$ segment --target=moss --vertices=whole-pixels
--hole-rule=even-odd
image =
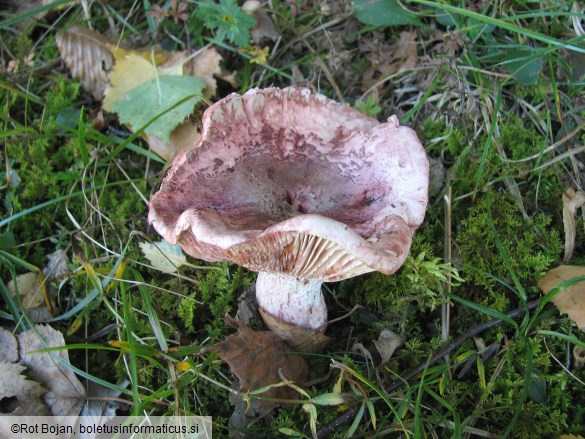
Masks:
[[[180,317],[182,325],[188,335],[205,333],[210,338],[212,343],[219,339],[226,330],[224,320],[225,314],[235,315],[237,299],[254,281],[256,274],[243,268],[222,263],[215,265],[222,270],[198,271],[198,284],[195,290],[190,292],[175,305],[175,313]]]
[[[539,154],[547,147],[547,139],[540,135],[536,130],[532,124],[528,124],[515,114],[506,113],[502,119],[506,123],[501,123],[500,132],[500,142],[506,151],[509,159],[517,160]],[[528,162],[523,166],[534,165]]]
[[[338,298],[351,303],[364,303],[384,321],[381,325],[401,334],[406,333],[406,325],[410,325],[408,333],[413,334],[413,327],[409,324],[414,318],[415,313],[435,310],[444,300],[442,293],[442,283],[447,281],[448,276],[453,276],[452,281],[457,282],[458,274],[456,270],[447,264],[442,263],[440,259],[433,256],[433,252],[430,245],[424,241],[419,235],[415,235],[411,251],[402,268],[391,277],[378,272],[351,279],[342,283],[338,289]]]
[[[8,202],[6,216],[34,206],[46,201],[58,198],[70,191],[71,181],[61,178],[63,170],[71,169],[75,163],[73,150],[76,144],[71,140],[65,142],[61,136],[58,119],[61,112],[72,106],[78,90],[78,86],[62,79],[53,85],[45,98],[44,116],[34,120],[31,127],[39,134],[16,137],[8,140],[7,145],[8,156],[12,162],[12,166],[21,183],[12,189],[6,200]],[[68,220],[62,208],[52,208],[30,214],[23,219],[10,224],[12,231],[18,236],[21,243],[35,242],[53,234],[55,223],[66,223]],[[25,106],[20,106],[18,99],[8,111],[16,117],[24,117],[20,113]],[[20,248],[18,255],[27,259],[31,253],[40,253],[35,249],[27,246]],[[30,262],[43,265],[44,259],[41,252],[41,257],[33,257]],[[71,211],[76,212],[76,204],[69,204]],[[77,178],[81,175],[77,172]]]
[[[431,117],[427,117],[422,121],[420,133],[421,137],[429,152],[438,156],[444,157],[445,161],[451,161],[463,153],[469,143],[469,139],[472,133],[467,131],[469,126],[473,126],[473,124],[461,123],[454,125],[448,126],[444,118],[435,119]]]
[[[492,193],[480,198],[476,204],[469,209],[467,217],[461,221],[461,226],[455,237],[457,247],[460,252],[462,262],[466,270],[466,276],[473,284],[483,287],[490,293],[507,291],[500,281],[513,286],[512,273],[508,270],[507,260],[520,283],[529,288],[558,260],[562,250],[562,243],[558,231],[551,226],[551,216],[540,212],[536,213],[527,219],[523,218],[518,207],[508,194]],[[478,290],[478,294],[473,298],[486,305],[486,299],[479,296],[485,295],[482,290]],[[505,254],[500,253],[497,244],[498,238],[502,245]],[[489,306],[494,306],[497,301],[488,297]],[[506,311],[498,306],[499,311]],[[489,226],[493,222],[493,228]]]

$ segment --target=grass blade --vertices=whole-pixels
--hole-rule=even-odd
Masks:
[[[495,18],[475,12],[471,10],[427,0],[407,0],[411,3],[415,3],[425,5],[457,14],[476,20],[483,23],[492,25],[509,31],[513,33],[527,37],[560,48],[581,53],[585,53],[585,48],[575,44],[583,41],[582,37],[572,39],[566,42],[561,41],[536,31],[510,23],[504,20]],[[516,18],[510,17],[511,20]]]
[[[507,316],[507,315],[495,310],[476,303],[462,298],[453,294],[445,292],[448,297],[462,304],[467,307],[479,312],[496,318],[511,325],[516,329],[518,329],[517,323],[511,318]]]

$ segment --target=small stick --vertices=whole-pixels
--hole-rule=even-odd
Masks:
[[[441,349],[428,360],[422,363],[407,373],[404,378],[394,380],[390,386],[384,390],[387,394],[396,390],[429,367],[437,362],[444,357],[451,354],[467,340],[478,335],[483,332],[496,326],[504,322],[500,319],[494,319],[485,323],[475,326],[457,338],[449,345]],[[317,438],[322,439],[327,437],[338,429],[343,425],[352,421],[357,413],[359,408],[358,406],[353,406],[340,416],[322,428],[317,431]],[[536,308],[540,302],[540,298],[529,302],[524,306],[513,310],[507,314],[508,317],[515,318],[521,315],[528,310]]]

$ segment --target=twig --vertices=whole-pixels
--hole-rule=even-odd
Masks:
[[[496,326],[504,322],[500,319],[494,319],[474,327],[454,340],[450,345],[446,346],[440,350],[429,359],[423,362],[409,372],[402,378],[394,380],[389,387],[385,389],[385,393],[390,393],[396,390],[429,367],[437,362],[444,357],[451,354],[467,340],[476,336],[483,332]],[[323,439],[339,429],[343,425],[352,421],[355,417],[359,409],[359,406],[354,406],[333,421],[317,431],[317,438]],[[506,315],[511,318],[515,318],[521,315],[527,311],[536,308],[540,302],[540,298],[529,301],[526,305],[511,311]]]

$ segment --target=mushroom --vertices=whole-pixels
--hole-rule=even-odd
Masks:
[[[231,261],[258,272],[256,293],[260,311],[267,325],[289,341],[299,333],[323,334],[327,320],[327,309],[321,290],[321,283],[341,280],[372,271],[391,274],[398,270],[408,255],[413,234],[423,220],[427,202],[429,166],[425,152],[413,130],[400,126],[395,115],[382,124],[351,108],[305,89],[291,87],[249,90],[245,95],[232,94],[208,108],[203,117],[202,137],[194,148],[182,151],[175,159],[159,190],[150,200],[149,222],[170,244],[178,243],[190,256],[207,261]],[[296,347],[305,343],[292,340]],[[317,346],[324,341],[318,336]]]

